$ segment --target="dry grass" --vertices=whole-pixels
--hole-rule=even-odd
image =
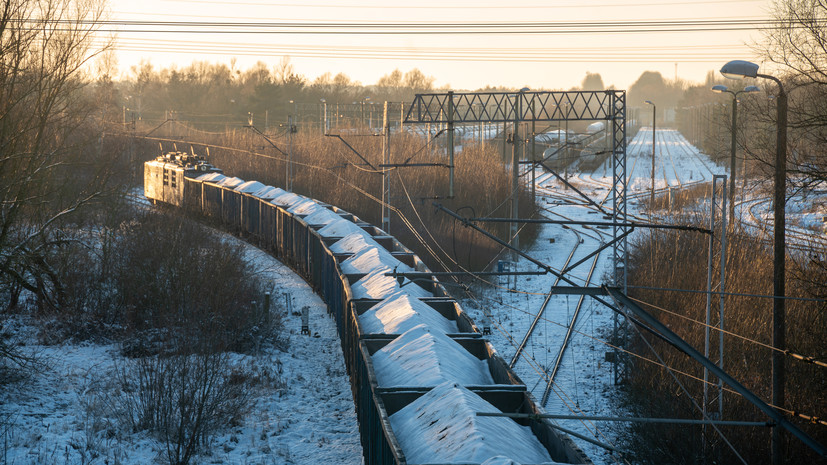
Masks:
[[[383,137],[374,135],[365,128],[341,129],[342,136],[372,167],[365,162],[339,139],[308,130],[293,134],[291,145],[285,128],[268,136],[278,148],[250,129],[238,129],[219,134],[196,131],[177,124],[168,136],[193,142],[197,153],[204,153],[204,145],[210,145],[210,160],[228,175],[255,180],[284,188],[287,176],[286,153],[291,153],[293,161],[293,191],[342,208],[373,224],[381,225],[381,205],[382,175],[377,172],[382,161]],[[458,265],[478,271],[493,261],[502,249],[496,244],[456,222],[446,214],[438,212],[432,204],[436,201],[467,216],[509,217],[510,213],[511,176],[494,144],[488,144],[485,149],[478,145],[468,144],[455,158],[455,198],[448,198],[448,170],[444,166],[408,167],[393,169],[387,174],[391,184],[390,203],[393,207],[389,232],[415,251],[434,269],[440,269],[439,260],[455,270]],[[421,163],[448,164],[442,137],[428,147],[425,139],[410,132],[393,133],[390,143],[390,163]],[[529,188],[520,185],[520,216],[531,217],[535,211]],[[482,227],[507,240],[508,223],[485,223]],[[536,227],[527,227],[522,230],[520,241],[522,245],[530,244],[536,235]],[[437,254],[438,260],[430,255],[417,236],[422,237]],[[157,143],[147,149],[149,157],[158,153]],[[178,143],[178,150],[189,150],[189,145]],[[165,150],[171,149],[171,143],[165,143]]]
[[[772,298],[725,296],[725,330],[743,337],[725,335],[725,370],[762,399],[771,399],[771,350],[760,344],[771,344]],[[661,232],[651,232],[638,240],[630,259],[630,284],[641,286],[706,290],[708,237],[696,233]],[[656,365],[636,360],[633,365],[626,398],[632,411],[643,416],[656,416],[697,418],[699,414],[668,373]],[[772,250],[758,239],[731,233],[727,245],[726,292],[763,295],[772,295]],[[637,459],[642,463],[696,463],[704,453],[701,438],[701,428],[659,426],[633,426],[637,435],[628,441],[630,449],[642,452]],[[657,292],[638,289],[631,294],[647,304],[643,306],[696,348],[703,350],[705,315],[706,295],[677,292]],[[827,360],[827,347],[822,343],[827,334],[827,306],[822,302],[787,300],[786,348],[793,352],[812,356],[819,360]],[[787,357],[787,409],[821,417],[827,406],[823,393],[827,391],[827,370]],[[769,430],[765,428],[730,427],[721,429],[749,464],[769,463]],[[811,277],[818,271],[812,262],[797,263],[791,258],[788,263],[787,295],[793,297],[811,297],[818,292],[824,293],[824,273],[821,269],[821,286],[798,278]],[[766,421],[765,416],[738,395],[724,392],[724,420]],[[667,365],[702,380],[702,368],[677,350],[648,337]],[[708,458],[719,456],[723,463],[735,463],[738,459],[712,430],[708,428],[705,449]],[[797,439],[788,440],[788,463],[814,463],[815,455]],[[822,443],[827,442],[827,427],[806,424],[797,418],[792,420]],[[701,403],[703,384],[696,379],[678,375],[694,399]],[[652,351],[638,337],[632,345],[632,350],[652,359]],[[712,330],[710,359],[718,361],[718,332]],[[712,325],[718,325],[718,295],[712,297]],[[717,282],[721,271],[713,269],[713,283]],[[668,406],[658,410],[654,405]],[[686,440],[673,441],[675,436]]]

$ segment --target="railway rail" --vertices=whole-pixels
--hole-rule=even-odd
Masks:
[[[416,255],[382,230],[341,209],[274,187],[226,176],[221,171],[187,154],[171,153],[145,164],[145,197],[211,218],[229,229],[255,240],[306,279],[325,301],[336,322],[351,383],[366,464],[404,464],[481,463],[500,455],[523,464],[554,462],[565,463],[592,463],[559,428],[537,415],[542,412],[520,378],[509,368],[467,315],[435,277],[407,279],[403,273],[426,274],[431,273]],[[499,412],[503,414],[528,414],[528,418],[492,417],[496,422],[476,417],[477,412]]]

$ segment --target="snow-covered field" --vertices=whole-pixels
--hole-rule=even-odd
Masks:
[[[294,313],[307,305],[310,309],[310,336],[300,334],[301,318],[298,313],[282,315],[284,325],[282,333],[288,345],[284,352],[274,349],[264,349],[257,355],[232,354],[232,362],[279,378],[282,383],[272,383],[257,390],[250,411],[241,425],[226,429],[213,439],[209,453],[197,458],[196,463],[245,464],[362,464],[362,453],[350,387],[334,322],[320,299],[305,282],[284,265],[258,249],[249,246],[245,252],[264,280],[273,284],[274,299],[284,299],[283,293],[292,294]],[[6,386],[0,398],[0,463],[7,464],[132,464],[165,463],[163,445],[142,432],[110,434],[111,428],[102,428],[91,411],[107,409],[94,403],[106,389],[113,389],[109,381],[113,367],[123,361],[115,345],[68,344],[57,346],[25,345],[24,350],[39,353],[48,366],[31,379]],[[20,322],[5,322],[7,332],[11,323],[21,331]]]

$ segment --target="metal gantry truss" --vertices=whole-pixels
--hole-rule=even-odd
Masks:
[[[437,123],[446,125],[449,139],[448,147],[449,165],[449,198],[454,196],[454,172],[452,135],[455,123],[514,123],[514,132],[512,154],[512,216],[515,220],[511,225],[511,250],[519,249],[517,226],[519,220],[517,198],[519,156],[517,148],[519,122],[605,121],[607,137],[611,136],[612,189],[612,240],[614,284],[626,291],[626,260],[628,249],[627,236],[633,231],[627,220],[626,92],[621,90],[605,90],[601,91],[530,91],[508,92],[453,92],[418,94],[405,113],[404,122],[418,124]],[[615,350],[614,376],[616,384],[625,378],[626,365],[620,352]],[[615,333],[625,342],[628,326],[627,322],[619,320],[616,314],[614,320]]]
[[[405,113],[405,123],[444,123],[513,122],[587,121],[613,120],[619,117],[625,121],[625,91],[528,91],[524,92],[454,92],[418,94]],[[622,101],[622,108],[617,107],[617,101]],[[452,108],[453,118],[448,119]]]
[[[698,362],[719,380],[719,390],[724,382],[767,415],[776,425],[781,426],[823,457],[827,457],[827,449],[785,418],[784,414],[767,404],[724,371],[722,365],[717,365],[686,342],[627,296],[626,260],[628,248],[626,238],[635,226],[627,219],[626,91],[601,91],[504,92],[436,93],[418,94],[405,113],[404,123],[443,123],[447,125],[449,140],[455,123],[508,123],[570,121],[606,121],[607,132],[611,126],[612,146],[612,211],[614,286],[587,287],[577,286],[561,273],[521,252],[516,245],[510,245],[475,226],[472,219],[462,217],[438,204],[435,206],[506,247],[510,247],[536,265],[571,285],[552,287],[551,294],[587,294],[615,312],[615,334],[624,339],[630,326],[629,321],[673,346]],[[615,349],[615,382],[625,377],[626,364],[622,362],[620,353]],[[721,423],[721,418],[710,418],[704,409],[703,424]],[[450,168],[453,173],[453,144],[449,142]],[[751,426],[770,426],[770,422],[749,424]],[[566,432],[599,444],[573,432],[559,428]],[[614,304],[600,298],[609,296]],[[617,317],[618,313],[624,316],[622,324]],[[516,125],[513,141],[517,142]],[[712,233],[712,228],[701,232]],[[513,171],[517,171],[516,159]]]
[[[626,92],[621,90],[599,91],[532,91],[510,92],[453,92],[418,94],[405,113],[404,122],[417,124],[432,123],[443,123],[447,125],[449,135],[456,123],[508,123],[576,121],[606,121],[607,132],[611,127],[613,180],[612,185],[612,216],[614,245],[613,250],[614,276],[616,285],[626,289],[625,264],[627,245],[625,238],[629,232],[626,203],[627,196],[626,143]],[[453,174],[452,144],[449,144],[449,168]],[[450,176],[451,184],[449,195],[453,196],[453,176]]]

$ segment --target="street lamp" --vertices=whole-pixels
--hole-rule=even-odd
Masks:
[[[742,93],[748,93],[761,91],[758,87],[753,85],[745,87],[742,91],[732,91],[723,85],[714,85],[711,90],[718,93],[728,93],[733,95],[732,111],[731,144],[730,189],[730,218],[734,218],[735,196],[736,162],[736,139],[738,95]]]
[[[654,209],[655,203],[655,160],[656,138],[656,106],[651,100],[646,100],[645,103],[653,106],[653,110],[652,147],[652,162],[651,181],[652,185],[651,190],[650,209]]]
[[[727,62],[720,70],[721,74],[730,79],[741,79],[745,77],[758,77],[774,81],[778,86],[779,92],[777,103],[777,133],[774,184],[774,236],[773,281],[774,285],[773,314],[773,332],[772,344],[775,349],[772,354],[772,403],[777,409],[782,409],[785,403],[784,382],[785,374],[783,349],[785,345],[785,223],[787,112],[787,97],[781,81],[777,78],[769,75],[758,73],[759,65],[741,60]],[[780,426],[776,425],[773,429],[772,440],[772,463],[777,465],[783,462]]]

